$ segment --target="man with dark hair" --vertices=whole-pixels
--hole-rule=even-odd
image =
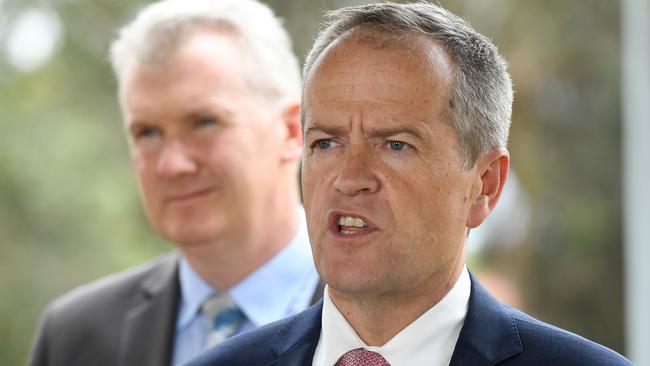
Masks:
[[[481,225],[496,205],[507,178],[510,158],[506,146],[511,116],[512,88],[506,65],[493,44],[458,17],[437,6],[424,3],[406,4],[382,3],[334,10],[307,58],[304,72],[303,113],[304,145],[302,178],[304,203],[316,269],[327,284],[323,302],[295,316],[228,341],[189,363],[193,365],[311,365],[319,366],[378,365],[627,365],[631,364],[615,352],[570,333],[541,322],[494,299],[467,270],[465,242],[470,229]]]

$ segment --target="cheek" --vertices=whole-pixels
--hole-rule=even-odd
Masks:
[[[275,153],[266,149],[265,142],[257,138],[255,132],[243,127],[228,127],[197,139],[193,143],[193,149],[195,158],[200,162],[206,164],[208,169],[222,173],[227,170],[231,174],[243,173],[245,171],[254,169],[270,159],[270,156]]]
[[[155,183],[155,172],[153,168],[152,159],[147,159],[146,155],[140,154],[132,156],[132,163],[140,185],[142,190],[148,189],[150,185]]]
[[[130,151],[130,156],[132,164],[135,170],[138,175],[141,175],[144,170],[146,169],[147,163],[147,155],[138,149],[137,150],[133,148]]]
[[[145,207],[149,211],[157,209],[157,196],[160,195],[158,187],[162,184],[161,178],[156,175],[156,157],[152,154],[134,153],[131,158],[139,187],[140,194]]]
[[[328,201],[329,192],[331,192],[331,188],[328,183],[328,178],[324,175],[326,171],[319,166],[314,165],[312,161],[307,161],[303,164],[301,177],[302,185],[302,193],[303,203],[307,217],[308,222],[314,234],[319,234],[326,230],[327,221]]]
[[[458,226],[464,226],[465,221],[463,217],[467,204],[462,182],[457,178],[449,176],[443,176],[432,170],[419,170],[413,169],[410,174],[393,174],[386,177],[390,198],[391,209],[396,221],[400,221],[405,235],[415,237],[417,241],[429,242],[437,240],[459,230]]]
[[[322,181],[322,175],[319,174],[319,170],[315,168],[313,158],[303,156],[303,164],[301,170],[301,181],[304,205],[307,208],[312,206],[312,202],[314,199],[314,194],[323,188],[318,188],[319,182],[319,176]]]
[[[244,142],[233,137],[226,133],[221,133],[206,137],[195,139],[192,143],[192,157],[202,170],[207,170],[212,175],[224,180],[226,176],[234,175],[239,171],[243,171],[248,167],[256,163],[255,159],[251,158],[248,151],[248,145]]]

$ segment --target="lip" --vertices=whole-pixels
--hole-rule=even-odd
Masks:
[[[328,231],[334,236],[339,239],[355,239],[363,237],[368,235],[378,230],[373,222],[363,215],[357,213],[346,211],[334,211],[329,214],[328,219]],[[349,216],[358,217],[362,219],[367,226],[366,227],[351,234],[341,234],[338,229],[337,221],[340,216]]]
[[[167,196],[165,201],[168,203],[182,203],[189,202],[207,195],[214,191],[214,188],[211,187],[207,188],[200,189],[174,194]]]

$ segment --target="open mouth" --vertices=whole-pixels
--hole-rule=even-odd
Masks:
[[[351,238],[349,239],[358,238],[367,235],[377,230],[377,228],[367,217],[351,212],[343,212],[339,211],[330,213],[329,220],[330,225],[329,228],[330,233],[341,239],[346,238]]]
[[[350,235],[358,233],[368,228],[368,226],[363,219],[353,216],[346,216],[340,215],[336,221],[338,232],[343,235]]]

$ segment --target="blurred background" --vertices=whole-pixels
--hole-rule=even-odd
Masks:
[[[622,258],[621,79],[620,2],[608,0],[439,0],[440,4],[469,20],[476,29],[492,39],[509,62],[516,92],[509,149],[516,178],[511,180],[501,208],[486,228],[470,234],[471,267],[504,301],[518,306],[537,317],[575,332],[625,354]],[[40,311],[53,298],[74,287],[114,271],[126,268],[173,248],[152,232],[140,207],[115,93],[116,86],[106,55],[117,28],[129,20],[148,0],[0,0],[0,307],[0,365],[23,365]],[[364,1],[320,0],[310,1],[268,0],[293,36],[296,51],[302,60],[317,33],[322,11]]]

